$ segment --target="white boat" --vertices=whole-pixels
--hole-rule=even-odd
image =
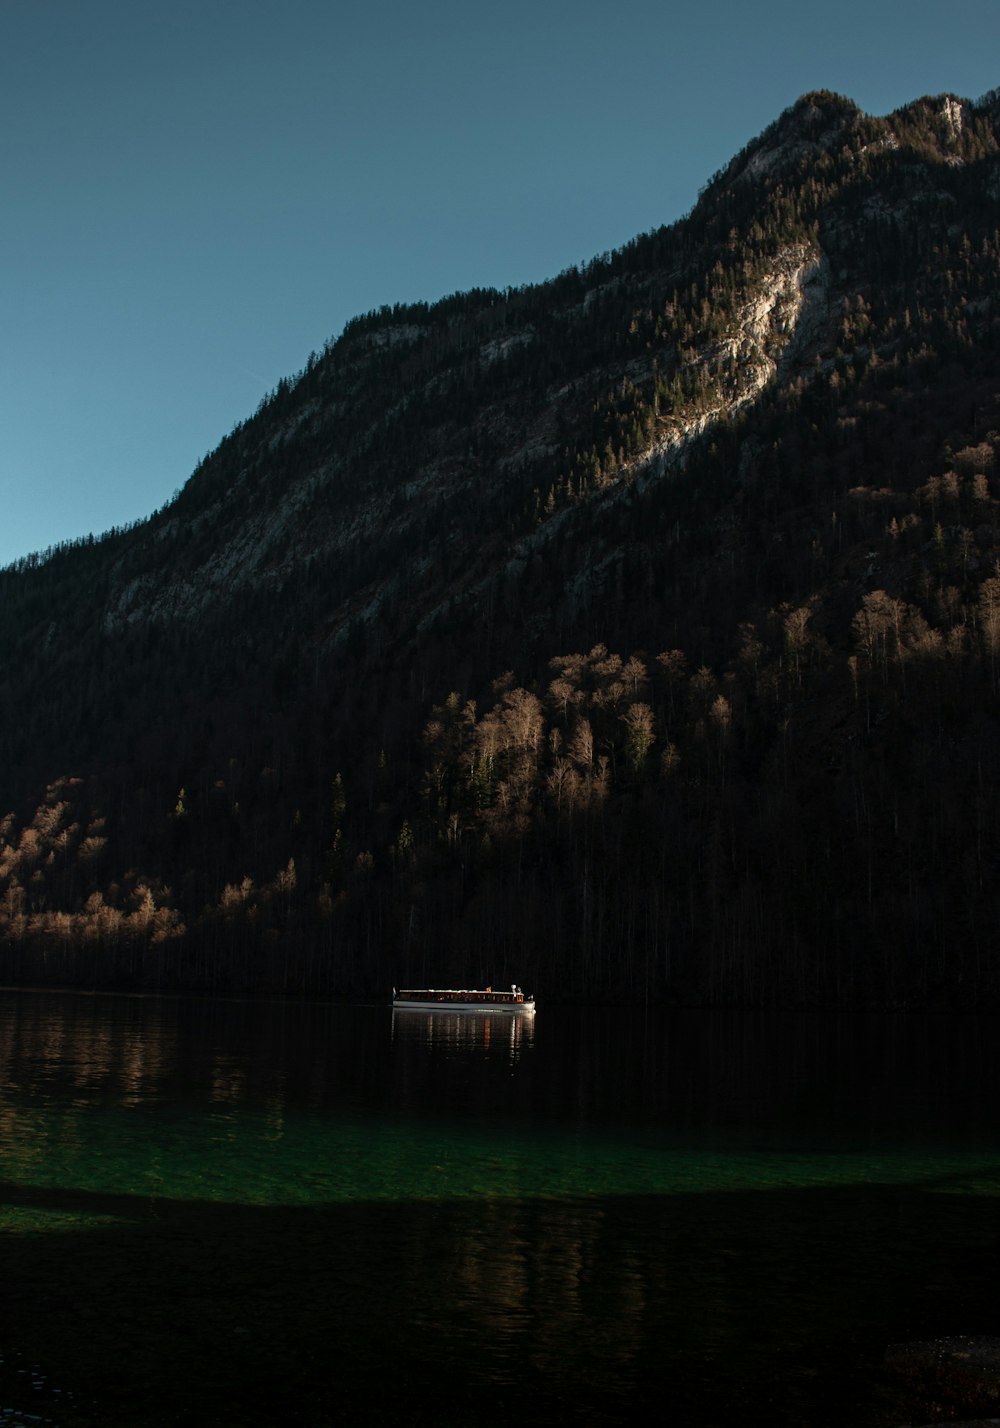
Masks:
[[[393,1010],[501,1012],[516,1014],[533,1014],[535,1010],[534,996],[526,997],[520,988],[512,984],[509,991],[494,991],[491,986],[481,990],[463,989],[393,989]]]

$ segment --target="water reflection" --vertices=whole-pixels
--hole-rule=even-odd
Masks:
[[[86,1100],[109,1097],[124,1105],[135,1105],[156,1096],[175,1065],[177,1054],[177,1029],[167,1010],[170,1004],[136,999],[28,994],[0,995],[0,1085],[36,1100],[63,1099],[73,1090]]]
[[[393,1011],[386,1005],[350,1006],[0,992],[0,1119],[35,1108],[116,1108],[141,1113],[266,1109],[273,1127],[301,1111],[344,1117],[500,1118],[509,1123],[588,1133],[609,1130],[673,1136],[688,1145],[711,1143],[733,1148],[861,1149],[911,1143],[995,1148],[1000,1127],[994,1088],[1000,1081],[1000,1019],[992,1017],[761,1015],[546,1008],[539,1018],[489,1012]]]
[[[465,1012],[393,1008],[391,1034],[394,1041],[415,1042],[429,1048],[444,1048],[463,1055],[476,1051],[494,1056],[506,1056],[512,1064],[516,1062],[524,1049],[534,1044],[535,1018],[531,1016],[490,1012]]]
[[[5,1104],[150,1109],[168,1105],[185,1110],[207,1103],[220,1108],[268,1106],[279,1119],[291,1105],[324,1109],[380,1103],[386,1097],[388,1007],[345,1007],[273,1002],[0,991],[0,1114]]]

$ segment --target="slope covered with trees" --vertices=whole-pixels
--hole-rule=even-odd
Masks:
[[[360,317],[218,446],[169,505],[139,525],[31,558],[0,574],[0,808],[0,977],[18,980],[383,994],[393,982],[517,980],[548,996],[875,1005],[962,1004],[1000,997],[995,822],[1000,668],[1000,102],[929,98],[880,120],[827,93],[806,96],[709,183],[689,217],[533,289],[475,292]]]

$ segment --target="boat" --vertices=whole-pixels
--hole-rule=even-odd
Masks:
[[[534,996],[525,996],[520,987],[512,984],[509,991],[494,991],[491,986],[481,990],[468,989],[393,989],[393,1010],[495,1012],[519,1014],[533,1014],[535,1010]]]

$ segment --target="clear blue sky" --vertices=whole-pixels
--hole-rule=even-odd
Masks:
[[[869,112],[884,113],[921,94],[949,91],[973,98],[1000,83],[1000,0],[958,0],[948,7],[856,0],[821,6],[782,0],[693,4],[638,0],[616,6],[591,0],[426,0],[420,5],[390,0],[89,0],[4,0],[0,9],[0,193],[0,563],[54,542],[147,515],[182,485],[201,456],[353,315],[386,302],[434,298],[461,288],[537,281],[688,211],[707,178],[804,91],[824,87],[849,95]]]

